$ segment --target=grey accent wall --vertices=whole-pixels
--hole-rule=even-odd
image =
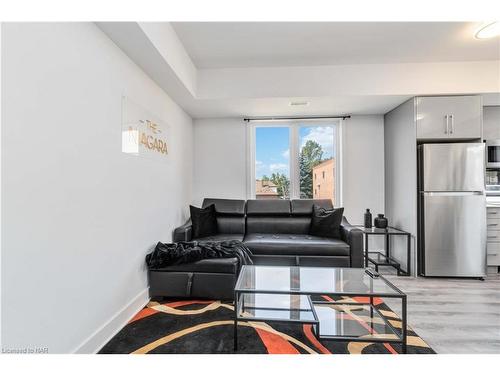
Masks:
[[[414,109],[414,99],[410,99],[385,115],[384,143],[385,147],[385,209],[390,225],[412,233],[412,271],[415,275],[417,220],[417,165],[416,142],[416,129]],[[402,237],[393,239],[394,258],[406,264],[406,238]]]

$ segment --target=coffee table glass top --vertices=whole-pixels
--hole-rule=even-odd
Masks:
[[[405,295],[383,277],[373,278],[361,268],[342,268],[306,267],[260,266],[244,265],[241,270],[235,290],[239,292],[266,293],[311,294],[330,294],[358,296],[368,296],[373,295],[389,297],[400,297]]]

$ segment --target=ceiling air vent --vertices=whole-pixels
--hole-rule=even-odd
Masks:
[[[293,101],[288,104],[291,106],[308,106],[309,104],[309,102],[305,101]]]

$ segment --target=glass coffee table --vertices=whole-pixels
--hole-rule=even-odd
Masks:
[[[292,324],[311,324],[315,335],[320,340],[376,342],[393,342],[402,344],[402,352],[406,354],[407,322],[407,296],[382,276],[373,276],[360,268],[293,267],[244,265],[241,270],[235,287],[234,332],[234,351],[238,350],[238,321],[285,322]],[[402,304],[401,329],[394,328],[373,302],[375,297],[400,299]],[[352,297],[367,297],[360,302],[354,301]],[[347,321],[356,321],[360,324],[343,324]],[[337,301],[348,297],[352,298],[347,301]],[[378,322],[376,331],[374,321]]]

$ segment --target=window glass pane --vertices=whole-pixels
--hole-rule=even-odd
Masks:
[[[255,184],[256,199],[290,199],[290,194],[289,139],[290,129],[287,127],[256,127],[255,152]]]
[[[308,198],[331,199],[335,203],[335,134],[335,126],[308,126],[299,128],[299,166],[300,198],[304,199]]]

